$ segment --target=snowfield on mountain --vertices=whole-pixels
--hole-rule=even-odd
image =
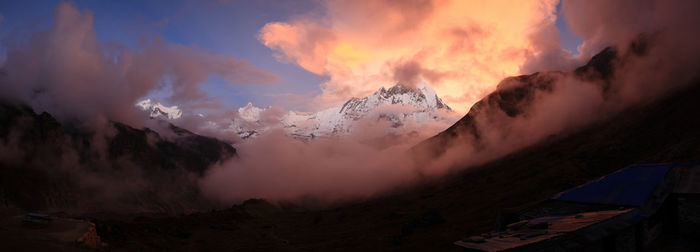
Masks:
[[[458,120],[458,116],[426,83],[421,83],[414,87],[398,84],[388,88],[382,87],[372,94],[362,98],[352,98],[341,105],[325,109],[314,113],[294,111],[288,111],[276,117],[264,119],[262,115],[272,107],[260,108],[250,103],[243,107],[237,109],[237,115],[232,118],[229,125],[215,125],[233,132],[242,139],[252,139],[273,129],[283,130],[288,136],[301,140],[335,137],[344,137],[356,132],[358,128],[366,129],[370,128],[376,136],[409,134],[428,123],[437,123],[446,127]],[[182,113],[177,106],[168,107],[147,98],[136,105],[149,113],[152,118],[174,121],[180,118]]]

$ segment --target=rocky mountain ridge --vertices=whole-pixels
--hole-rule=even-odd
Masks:
[[[372,94],[362,98],[351,98],[342,105],[330,108],[313,113],[290,111],[280,118],[281,125],[265,125],[257,124],[260,120],[260,115],[265,109],[257,108],[250,103],[244,107],[239,109],[240,121],[234,121],[232,128],[243,138],[254,137],[272,128],[281,127],[290,136],[304,140],[327,137],[341,137],[352,133],[356,122],[365,119],[372,121],[388,121],[390,126],[386,130],[387,134],[394,133],[403,133],[405,124],[441,121],[449,121],[449,116],[452,112],[451,108],[438,97],[434,90],[423,83],[414,88],[398,84],[387,89],[382,87]]]

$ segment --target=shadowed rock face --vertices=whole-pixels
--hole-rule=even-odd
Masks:
[[[398,84],[388,89],[385,96],[389,97],[390,96],[407,93],[414,92],[414,89],[405,86],[401,84]]]
[[[553,83],[563,75],[557,72],[543,73],[539,73],[506,78],[498,84],[497,90],[473,105],[467,114],[453,125],[444,131],[433,137],[417,145],[414,150],[422,149],[434,155],[439,155],[445,151],[448,147],[456,141],[473,141],[474,146],[479,146],[480,132],[477,126],[477,118],[484,115],[503,113],[509,117],[513,118],[524,113],[531,106],[537,92],[552,92]]]
[[[117,134],[109,140],[109,153],[111,159],[117,159],[125,156],[133,158],[136,162],[143,163],[143,167],[154,167],[158,169],[170,170],[179,167],[191,172],[194,172],[200,175],[211,165],[219,161],[226,159],[235,155],[236,151],[231,145],[215,139],[198,135],[178,127],[171,124],[169,126],[176,136],[171,139],[164,139],[158,133],[147,128],[142,130],[136,129],[122,123],[114,122],[113,127],[117,130]]]
[[[609,79],[613,78],[615,64],[619,62],[617,50],[609,46],[593,57],[584,65],[571,72],[536,72],[532,74],[505,78],[497,86],[496,90],[481,100],[474,104],[467,114],[448,129],[414,147],[414,150],[423,149],[434,155],[440,155],[452,144],[456,141],[473,141],[470,143],[478,148],[481,134],[480,130],[477,126],[477,118],[497,114],[504,114],[508,117],[513,118],[524,114],[531,110],[537,93],[552,93],[555,83],[566,76],[572,76],[583,81],[582,83],[576,83],[572,85],[598,85],[601,92],[605,98],[612,92]],[[641,55],[642,51],[635,51],[633,46],[630,50],[630,54]],[[647,44],[642,41],[633,44]]]
[[[658,34],[640,34],[622,51],[616,48],[608,47],[592,57],[586,64],[570,72],[553,71],[549,72],[536,72],[532,74],[506,78],[499,83],[496,90],[473,105],[469,112],[462,118],[449,128],[433,137],[426,140],[416,146],[411,150],[426,153],[430,156],[441,156],[451,145],[465,143],[479,149],[483,147],[481,139],[485,129],[479,129],[479,122],[487,121],[494,115],[504,115],[508,120],[521,116],[526,116],[533,111],[534,102],[537,95],[546,95],[552,93],[557,85],[594,85],[604,100],[613,100],[620,90],[621,85],[612,85],[615,78],[615,70],[633,62],[635,58],[645,57],[658,39]],[[578,81],[566,81],[558,82],[565,78]]]
[[[583,79],[589,80],[604,79],[609,79],[612,75],[614,70],[613,66],[614,61],[617,57],[617,50],[611,47],[607,47],[599,53],[592,57],[586,65],[577,68],[574,72],[576,75]]]
[[[48,113],[36,114],[30,107],[0,103],[0,149],[3,153],[0,157],[0,196],[7,206],[11,205],[34,210],[51,208],[105,211],[113,210],[109,204],[104,206],[103,201],[118,202],[118,209],[133,209],[139,211],[151,211],[178,212],[196,208],[200,202],[204,206],[210,206],[199,197],[196,180],[213,164],[236,156],[236,150],[230,145],[219,140],[198,135],[170,124],[172,133],[165,137],[150,129],[137,129],[118,122],[109,122],[99,133],[62,125]]]

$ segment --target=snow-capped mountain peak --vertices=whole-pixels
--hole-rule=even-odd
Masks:
[[[451,109],[437,96],[436,92],[425,84],[421,83],[415,87],[399,84],[387,88],[381,87],[370,95],[360,98],[351,98],[341,105],[312,113],[306,112],[289,111],[283,114],[273,113],[265,115],[269,108],[259,108],[249,102],[245,106],[238,108],[236,116],[226,125],[219,125],[218,128],[226,128],[234,132],[243,139],[247,139],[256,137],[271,129],[281,129],[289,135],[295,138],[307,140],[322,137],[335,137],[344,136],[352,133],[358,123],[366,125],[384,121],[388,121],[387,134],[401,134],[410,128],[428,122],[442,122],[451,123]],[[159,117],[165,119],[178,119],[182,114],[177,106],[168,107],[147,98],[136,105],[151,113],[151,117]]]
[[[165,106],[158,102],[156,102],[150,99],[146,99],[136,103],[136,106],[139,107],[145,111],[149,112],[151,118],[175,119],[179,119],[182,115],[182,111],[176,106]]]
[[[300,138],[312,138],[323,136],[343,135],[351,132],[354,122],[369,116],[377,120],[390,120],[393,128],[400,128],[409,121],[417,123],[442,120],[444,119],[437,110],[452,111],[437,95],[435,91],[423,83],[414,88],[399,84],[397,84],[389,88],[381,87],[371,95],[361,98],[351,98],[339,107],[334,107],[314,113],[301,115],[297,113],[288,113],[282,120],[285,128],[290,135]],[[393,109],[382,109],[380,109],[393,106]]]
[[[435,91],[423,83],[419,84],[416,88],[406,86],[399,83],[387,89],[383,86],[371,95],[363,98],[352,98],[342,105],[339,113],[343,114],[361,113],[366,112],[382,104],[391,104],[410,105],[420,110],[433,109],[441,109],[452,110],[437,96]]]

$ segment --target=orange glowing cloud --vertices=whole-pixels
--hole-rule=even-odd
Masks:
[[[409,82],[427,81],[457,112],[465,113],[473,103],[495,88],[496,84],[504,77],[519,74],[525,62],[550,48],[546,43],[559,46],[558,42],[540,37],[558,38],[554,25],[557,0],[525,1],[418,0],[402,1],[388,0],[382,1],[331,0],[322,2],[324,13],[312,13],[284,22],[269,23],[260,30],[259,39],[263,44],[277,52],[278,60],[294,63],[315,74],[328,76],[329,80],[322,84],[322,93],[318,96],[314,105],[320,107],[334,106],[351,97],[362,97],[382,86],[393,85],[396,81]]]

